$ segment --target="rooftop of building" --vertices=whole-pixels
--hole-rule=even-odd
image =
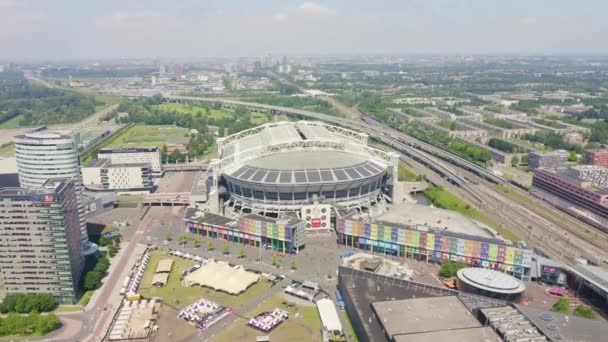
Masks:
[[[388,335],[392,337],[399,335],[448,330],[480,327],[481,325],[459,298],[455,296],[446,296],[442,297],[433,297],[395,300],[376,302],[371,304],[385,330]],[[403,324],[408,321],[411,324]]]
[[[488,327],[475,327],[477,328],[472,328],[438,331],[399,335],[394,336],[394,342],[451,342],[456,341],[479,342],[499,342],[503,340],[496,334],[492,328]]]
[[[112,163],[110,159],[100,158],[93,161],[89,165],[82,167],[85,168],[101,167],[108,168],[128,168],[126,167],[140,168],[151,167],[151,163]]]
[[[158,152],[161,150],[157,147],[136,147],[138,148],[132,147],[134,148],[115,148],[101,149],[98,153],[102,154],[121,153],[132,153],[151,152]]]
[[[427,230],[431,229],[440,230],[445,233],[454,233],[486,238],[497,240],[498,234],[495,230],[481,223],[459,213],[452,211],[418,204],[402,203],[390,207],[388,211],[377,217],[374,220],[399,227],[409,227],[421,230]],[[498,242],[504,244],[504,240]]]
[[[56,193],[61,192],[64,187],[71,181],[71,178],[55,178],[46,180],[40,187],[32,188],[10,187],[0,188],[0,195],[5,195],[12,196],[16,195],[21,196],[27,196],[48,194],[52,194]]]
[[[516,304],[515,307],[520,312],[535,326],[546,336],[553,341],[600,341],[605,340],[608,332],[608,323],[601,319],[596,320],[567,315],[554,312],[549,312],[529,306]]]
[[[460,280],[468,284],[477,288],[496,293],[507,294],[513,294],[522,293],[525,289],[525,284],[520,280],[508,274],[494,270],[483,268],[468,267],[459,270],[457,275]]]
[[[530,152],[530,155],[545,156],[566,156],[566,158],[569,154],[568,151],[564,150],[556,150],[554,151],[548,151],[542,152],[544,151],[538,151]]]
[[[37,140],[41,141],[69,139],[73,139],[73,137],[62,133],[49,131],[45,130],[39,131],[33,131],[27,132],[23,134],[15,136],[15,139],[28,140],[37,141]]]
[[[218,226],[224,226],[233,225],[238,222],[238,217],[228,217],[208,212],[204,212],[193,208],[188,208],[186,211],[185,219],[196,222],[202,222]],[[292,216],[285,215],[278,218],[274,218],[253,214],[246,214],[241,216],[242,218],[251,219],[263,222],[276,224],[279,223],[291,225],[300,223],[302,221]]]

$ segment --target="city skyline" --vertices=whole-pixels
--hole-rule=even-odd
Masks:
[[[450,1],[400,1],[386,0],[378,2],[358,1],[266,1],[253,4],[242,1],[182,1],[170,4],[159,1],[109,1],[101,3],[81,3],[71,0],[51,1],[32,1],[0,0],[0,21],[3,25],[0,41],[3,47],[0,58],[60,58],[171,57],[217,57],[258,56],[266,53],[315,55],[390,54],[559,54],[563,53],[599,54],[608,52],[597,40],[608,33],[608,26],[599,13],[606,12],[606,4],[596,0],[586,1],[586,6],[573,6],[567,1],[511,1],[507,3],[474,0]]]

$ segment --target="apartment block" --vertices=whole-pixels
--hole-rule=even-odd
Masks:
[[[76,301],[78,286],[85,264],[84,252],[81,247],[81,238],[77,194],[75,182],[70,178],[57,178],[48,180],[40,186],[28,188],[0,188],[0,278],[6,293],[49,293],[55,296],[60,303],[72,304]]]
[[[603,167],[608,167],[608,149],[596,149],[594,150],[586,150],[584,154],[584,163],[590,165],[602,166]]]
[[[545,152],[533,152],[529,153],[529,170],[533,171],[541,169],[556,169],[564,167],[567,163],[569,154],[566,151],[560,150],[559,151]]]

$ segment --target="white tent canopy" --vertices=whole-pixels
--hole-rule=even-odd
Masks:
[[[195,285],[205,286],[232,294],[238,294],[245,291],[250,285],[258,281],[259,275],[245,270],[241,266],[231,267],[228,263],[224,262],[209,261],[209,262],[186,276],[183,281],[184,285],[189,287]]]
[[[324,326],[330,331],[337,330],[342,331],[342,326],[338,314],[334,305],[333,301],[329,299],[321,299],[316,302],[317,306],[323,326]]]

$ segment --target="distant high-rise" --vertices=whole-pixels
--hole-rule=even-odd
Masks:
[[[15,150],[20,186],[26,188],[39,187],[49,179],[58,178],[73,178],[79,204],[81,232],[81,241],[86,255],[92,254],[97,251],[97,246],[89,242],[84,217],[84,210],[82,200],[82,184],[79,169],[79,156],[77,140],[75,135],[68,135],[46,131],[27,132],[26,134],[15,136]]]
[[[73,304],[76,300],[78,284],[83,272],[85,261],[81,243],[80,218],[77,190],[73,178],[57,178],[48,180],[38,187],[0,188],[0,201],[3,205],[0,209],[0,277],[6,293],[51,293],[62,303]]]

